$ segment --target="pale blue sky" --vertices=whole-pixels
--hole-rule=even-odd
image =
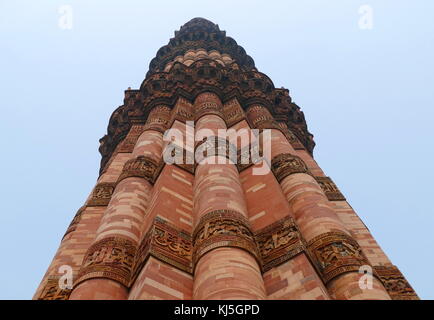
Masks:
[[[50,262],[69,223],[95,183],[99,167],[98,139],[104,135],[111,112],[123,102],[123,92],[127,87],[138,88],[156,51],[168,42],[174,31],[193,17],[204,17],[217,23],[253,57],[259,70],[270,76],[276,86],[289,88],[294,101],[301,106],[317,145],[314,154],[321,167],[337,184],[391,259],[401,270],[422,298],[434,299],[432,265],[434,261],[433,158],[432,128],[434,84],[434,2],[427,0],[381,0],[203,1],[83,1],[10,1],[0,0],[0,103],[1,107],[0,128],[0,166],[3,170],[0,188],[2,206],[0,216],[0,299],[30,299]],[[369,4],[375,13],[373,30],[358,29],[359,6]],[[58,7],[67,4],[73,7],[73,30],[63,30],[58,27]]]

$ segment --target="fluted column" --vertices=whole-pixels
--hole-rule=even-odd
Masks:
[[[196,169],[194,185],[194,217],[195,229],[193,237],[195,243],[193,262],[195,266],[194,280],[193,299],[265,299],[265,290],[259,266],[257,260],[257,252],[252,233],[250,230],[247,218],[247,211],[243,191],[239,179],[237,168],[222,155],[213,157],[217,164],[199,163]],[[196,135],[203,129],[211,130],[213,135],[217,136],[217,129],[226,129],[226,125],[220,114],[222,106],[220,99],[213,93],[203,93],[197,97],[195,102],[196,118]],[[219,160],[227,162],[219,165]]]
[[[135,254],[142,230],[143,222],[148,205],[155,173],[162,154],[163,138],[163,133],[167,125],[170,114],[170,108],[163,106],[157,106],[150,112],[143,132],[138,139],[133,150],[132,159],[126,162],[109,203],[99,226],[96,237],[84,258],[78,279],[75,283],[70,299],[127,299],[129,283]]]
[[[335,299],[391,299],[378,279],[374,277],[372,289],[362,289],[359,285],[360,276],[359,271],[360,266],[369,264],[360,247],[339,219],[318,183],[309,173],[308,169],[302,159],[296,156],[296,152],[278,127],[269,111],[262,105],[253,105],[247,109],[247,115],[250,122],[255,128],[264,129],[271,129],[271,157],[270,161],[272,170],[278,181],[289,204],[301,232],[307,243],[309,253],[331,296]]]

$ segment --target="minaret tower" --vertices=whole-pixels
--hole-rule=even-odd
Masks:
[[[149,70],[139,89],[125,91],[124,103],[113,112],[109,122],[107,134],[100,140],[101,166],[98,179],[88,198],[76,214],[62,239],[58,250],[33,298],[36,299],[353,299],[419,299],[396,266],[392,264],[330,177],[326,176],[313,158],[314,140],[308,130],[303,113],[292,100],[287,89],[277,89],[267,76],[256,69],[253,59],[231,38],[215,24],[205,19],[195,18],[181,27],[150,63]],[[70,277],[65,281],[65,270],[71,270]],[[225,137],[221,132],[233,132]],[[67,287],[69,278],[73,287]]]

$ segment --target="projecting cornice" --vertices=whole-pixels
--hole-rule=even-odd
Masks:
[[[228,66],[223,66],[209,58],[194,62],[190,67],[180,63],[175,63],[169,72],[154,73],[143,82],[139,90],[129,90],[125,91],[124,105],[115,110],[110,119],[107,135],[101,139],[100,151],[103,157],[101,164],[102,169],[119,143],[127,134],[133,123],[145,123],[149,113],[155,106],[163,104],[173,108],[177,100],[181,97],[193,103],[196,96],[203,92],[215,92],[223,102],[236,98],[245,110],[252,104],[264,105],[277,121],[284,122],[292,132],[304,146],[308,152],[312,153],[314,146],[313,136],[309,133],[303,113],[297,105],[293,103],[287,89],[276,89],[272,81],[264,74],[255,70],[249,71],[238,70],[235,63]]]

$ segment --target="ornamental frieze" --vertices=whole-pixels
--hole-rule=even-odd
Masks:
[[[271,162],[271,167],[272,171],[279,183],[283,181],[283,179],[290,175],[297,173],[310,173],[305,163],[300,157],[288,153],[286,154],[280,154],[274,157]]]
[[[280,128],[280,130],[285,136],[288,141],[295,150],[305,150],[306,148],[304,146],[294,134],[287,128],[285,123],[283,123],[279,122],[278,124]]]
[[[120,175],[118,179],[118,182],[126,178],[131,177],[139,177],[144,179],[151,183],[154,183],[155,176],[159,167],[159,165],[152,159],[148,157],[144,156],[138,156],[137,158],[131,159],[126,162]]]
[[[261,257],[262,265],[262,272],[265,272],[291,259],[301,252],[305,250],[305,246],[303,242],[302,237],[293,219],[289,216],[288,216],[262,229],[255,233],[255,237]]]
[[[86,208],[86,206],[83,206],[78,210],[70,224],[62,239],[66,237],[65,236],[72,232],[76,230],[77,226],[78,225],[82,215]]]
[[[138,139],[143,132],[145,127],[143,126],[145,125],[132,125],[130,130],[128,134],[125,138],[121,143],[119,148],[116,151],[120,153],[132,153]]]
[[[237,99],[234,98],[224,105],[223,109],[224,117],[225,120],[228,128],[232,127],[234,125],[244,119],[245,119],[245,115],[243,110]]]
[[[343,201],[347,200],[345,198],[340,191],[333,181],[328,177],[322,177],[316,176],[315,178],[318,183],[325,194],[330,201]]]
[[[87,204],[87,206],[107,206],[109,203],[112,195],[115,188],[115,184],[113,183],[100,183],[95,186],[95,187],[89,200]]]
[[[71,289],[62,289],[59,284],[59,277],[54,277],[48,279],[38,299],[39,300],[68,300],[70,295],[72,291]]]
[[[119,237],[108,237],[97,242],[89,248],[86,254],[76,282],[73,284],[76,286],[83,281],[92,278],[107,278],[118,282],[126,286],[129,285],[136,249],[136,245],[130,240]]]
[[[220,104],[213,101],[206,101],[200,103],[196,105],[195,106],[196,111],[195,112],[195,121],[198,121],[202,116],[207,115],[216,115],[223,119],[225,119],[222,108]]]
[[[239,101],[241,106],[247,107],[253,103],[260,103],[270,110],[272,118],[278,119],[286,124],[289,129],[305,147],[308,152],[312,154],[314,143],[311,135],[308,131],[303,115],[299,107],[290,102],[290,96],[281,96],[282,89],[276,89],[272,88],[265,93],[257,90],[252,90],[259,80],[268,84],[260,87],[269,87],[273,85],[266,76],[260,73],[250,74],[217,65],[211,60],[201,60],[189,66],[180,65],[174,66],[169,73],[159,73],[151,76],[145,80],[140,90],[128,90],[124,105],[117,109],[111,117],[107,135],[101,139],[100,151],[103,157],[101,167],[104,168],[114,151],[117,145],[126,135],[134,119],[141,119],[145,121],[154,104],[163,103],[169,106],[175,105],[177,100],[181,98],[193,102],[198,94],[212,87],[213,92],[218,92],[218,96],[221,101],[227,101],[235,98]],[[209,112],[219,115],[229,123],[233,122],[232,116],[237,117],[235,112],[229,119],[219,104],[212,103],[202,106],[204,107],[196,116]],[[202,75],[198,72],[199,62],[201,66],[208,64],[208,68],[215,70],[206,75]],[[181,73],[185,79],[191,79],[191,81],[177,81]],[[212,81],[203,77],[217,78]],[[258,80],[257,75],[263,78]],[[128,102],[132,99],[133,103]]]
[[[369,263],[356,240],[344,233],[340,232],[328,232],[315,237],[306,244],[316,265],[325,283],[344,273],[353,271],[358,272],[360,267],[364,265],[369,265]]]
[[[181,97],[179,98],[178,98],[173,111],[172,110],[172,114],[170,122],[171,124],[176,120],[177,120],[184,123],[187,121],[193,121],[194,119],[193,105],[187,100]]]
[[[132,284],[139,274],[149,257],[152,256],[168,264],[186,272],[191,273],[192,269],[192,242],[191,235],[162,219],[157,217],[150,229],[144,236],[138,249],[134,263],[133,274],[131,281]]]
[[[144,127],[144,130],[154,130],[160,132],[164,134],[167,129],[169,128],[171,116],[171,109],[168,107],[164,105],[160,105],[153,107],[151,111]]]
[[[374,272],[379,278],[393,300],[419,300],[419,298],[413,289],[405,278],[396,266],[374,266]]]
[[[260,262],[259,254],[257,248],[254,236],[250,229],[249,224],[246,218],[238,212],[230,210],[216,210],[204,215],[195,229],[193,236],[194,247],[193,254],[193,266],[195,266],[201,257],[208,252],[216,248],[223,247],[234,247],[243,249],[250,253]]]

